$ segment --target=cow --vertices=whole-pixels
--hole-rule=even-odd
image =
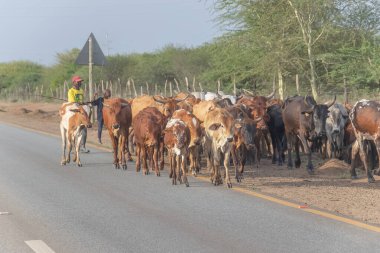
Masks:
[[[272,164],[276,164],[276,161],[279,166],[282,166],[285,159],[285,152],[287,145],[285,133],[285,127],[284,122],[282,116],[282,109],[280,104],[273,104],[267,108],[267,113],[269,117],[268,123],[268,127],[270,134],[272,142],[273,151],[272,160]]]
[[[77,163],[77,166],[81,167],[82,165],[79,154],[80,148],[83,142],[83,138],[84,128],[91,128],[92,126],[89,116],[90,112],[90,107],[87,105],[82,105],[75,103],[63,103],[60,108],[59,113],[61,117],[60,125],[60,129],[62,142],[62,154],[61,165],[65,165],[70,162],[70,153],[74,145],[75,151],[73,161]],[[68,145],[67,156],[66,153],[66,147],[67,143]]]
[[[329,110],[328,118],[326,120],[326,129],[327,143],[326,147],[327,151],[328,158],[341,158],[343,154],[343,144],[345,132],[344,131],[348,117],[347,111],[343,105],[336,102]]]
[[[228,188],[232,187],[228,169],[231,147],[232,147],[234,128],[234,118],[226,109],[222,108],[215,108],[207,113],[205,119],[204,124],[206,135],[207,158],[209,169],[211,169],[211,181],[214,185],[218,185],[223,183],[220,173],[220,164],[223,153],[224,156],[225,180]]]
[[[199,147],[201,143],[202,135],[202,130],[200,125],[200,121],[191,113],[184,110],[185,109],[182,109],[175,111],[172,116],[172,119],[178,119],[183,121],[189,129],[190,133],[190,140],[188,148],[189,149],[190,169],[192,173],[192,174],[196,176],[199,171],[201,166],[200,163],[200,156]]]
[[[155,107],[163,114],[167,117],[171,117],[172,113],[177,109],[178,109],[178,105],[177,104],[187,99],[189,95],[183,98],[179,99],[168,97],[168,98],[156,96],[149,96],[145,95],[143,96],[137,97],[133,99],[131,106],[132,106],[132,118],[133,118],[142,110],[148,107]]]
[[[376,101],[366,100],[359,100],[353,107],[349,115],[355,134],[356,140],[352,148],[351,176],[353,179],[357,179],[354,160],[355,156],[359,153],[361,160],[364,164],[369,184],[375,181],[370,168],[367,162],[367,157],[365,148],[368,142],[369,141],[373,142],[376,148],[379,158],[380,150],[380,103]],[[375,169],[374,174],[380,175],[380,165],[379,168]]]
[[[193,113],[196,118],[202,123],[204,122],[206,114],[211,110],[215,108],[220,107],[213,101],[200,101],[199,103],[194,105],[193,108]]]
[[[149,169],[147,165],[147,156],[149,155],[153,171],[153,167],[157,176],[160,176],[160,172],[158,164],[158,156],[160,149],[161,138],[163,127],[163,125],[159,122],[166,117],[155,107],[148,107],[139,112],[132,120],[132,126],[134,130],[135,134],[136,151],[136,171],[139,172],[141,167],[141,158],[143,165],[143,173],[148,176],[149,172]]]
[[[274,97],[275,93],[275,88],[270,95],[264,96],[255,96],[251,93],[252,96],[248,96],[244,95],[239,97],[238,98],[237,104],[244,104],[250,110],[251,118],[254,119],[261,118],[262,120],[257,122],[257,133],[255,139],[257,154],[259,161],[261,157],[261,142],[264,140],[270,157],[271,148],[270,147],[269,133],[267,125],[269,118],[266,112],[268,102]]]
[[[126,157],[126,153],[128,159],[131,157],[128,146],[129,133],[129,129],[131,125],[132,119],[131,107],[127,100],[119,98],[110,98],[108,99],[104,99],[103,104],[103,108],[102,115],[103,113],[104,124],[108,131],[110,137],[113,150],[114,161],[113,162],[115,168],[118,169],[122,166],[123,170],[127,170]]]
[[[189,185],[186,174],[186,163],[188,151],[188,147],[190,143],[190,131],[188,126],[182,120],[178,119],[171,119],[167,124],[164,133],[164,143],[167,149],[169,154],[170,168],[170,176],[172,179],[172,184],[175,185],[177,184],[177,178],[180,183],[184,182],[187,188]]]
[[[294,96],[286,100],[282,108],[282,116],[285,126],[285,130],[287,141],[288,161],[287,165],[289,170],[293,168],[293,162],[291,153],[293,145],[295,146],[296,157],[295,164],[296,168],[299,168],[301,164],[299,153],[299,141],[301,141],[308,158],[308,163],[306,168],[309,174],[314,174],[314,170],[311,158],[311,151],[307,140],[313,140],[325,136],[326,131],[325,128],[326,119],[328,115],[328,109],[335,103],[336,95],[330,104],[317,104],[313,97],[308,96],[304,97],[300,96]]]
[[[253,120],[249,117],[249,112],[244,105],[240,104],[241,105],[236,105],[226,108],[228,112],[232,115],[235,120],[234,139],[231,151],[232,159],[234,164],[235,170],[235,178],[237,182],[241,182],[243,177],[244,167],[246,163],[248,157],[250,153],[254,152],[254,161],[258,161],[257,154],[255,147],[255,138],[256,134],[257,122],[261,120],[260,118]]]

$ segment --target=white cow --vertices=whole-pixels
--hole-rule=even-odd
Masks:
[[[65,165],[65,164],[70,162],[70,153],[74,145],[75,147],[75,153],[73,161],[77,163],[77,166],[82,166],[79,155],[80,147],[83,141],[85,131],[82,131],[86,128],[91,128],[92,125],[89,117],[90,113],[90,107],[87,105],[80,105],[76,103],[65,103],[62,104],[59,112],[61,117],[60,126],[61,135],[62,141],[62,156],[61,165]],[[67,156],[66,153],[66,142],[68,145]]]

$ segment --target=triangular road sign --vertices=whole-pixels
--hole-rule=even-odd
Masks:
[[[107,64],[106,58],[105,57],[98,43],[93,34],[94,33],[91,33],[84,46],[78,56],[75,62],[78,65],[88,65],[89,63],[89,41],[90,37],[92,41],[92,63],[95,65],[102,66]]]

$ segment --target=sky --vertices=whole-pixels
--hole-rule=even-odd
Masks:
[[[56,54],[83,47],[91,32],[93,33],[105,55],[152,52],[170,44],[177,46],[195,47],[211,41],[222,33],[217,26],[210,8],[212,1],[198,0],[0,0],[0,63],[22,60],[27,60],[47,66],[55,65],[56,61]]]

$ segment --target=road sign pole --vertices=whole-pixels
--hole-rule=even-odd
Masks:
[[[93,58],[93,51],[92,38],[90,35],[89,40],[89,100],[91,101],[93,98],[93,87],[92,76]],[[91,118],[91,122],[94,123],[94,113],[92,113]]]

